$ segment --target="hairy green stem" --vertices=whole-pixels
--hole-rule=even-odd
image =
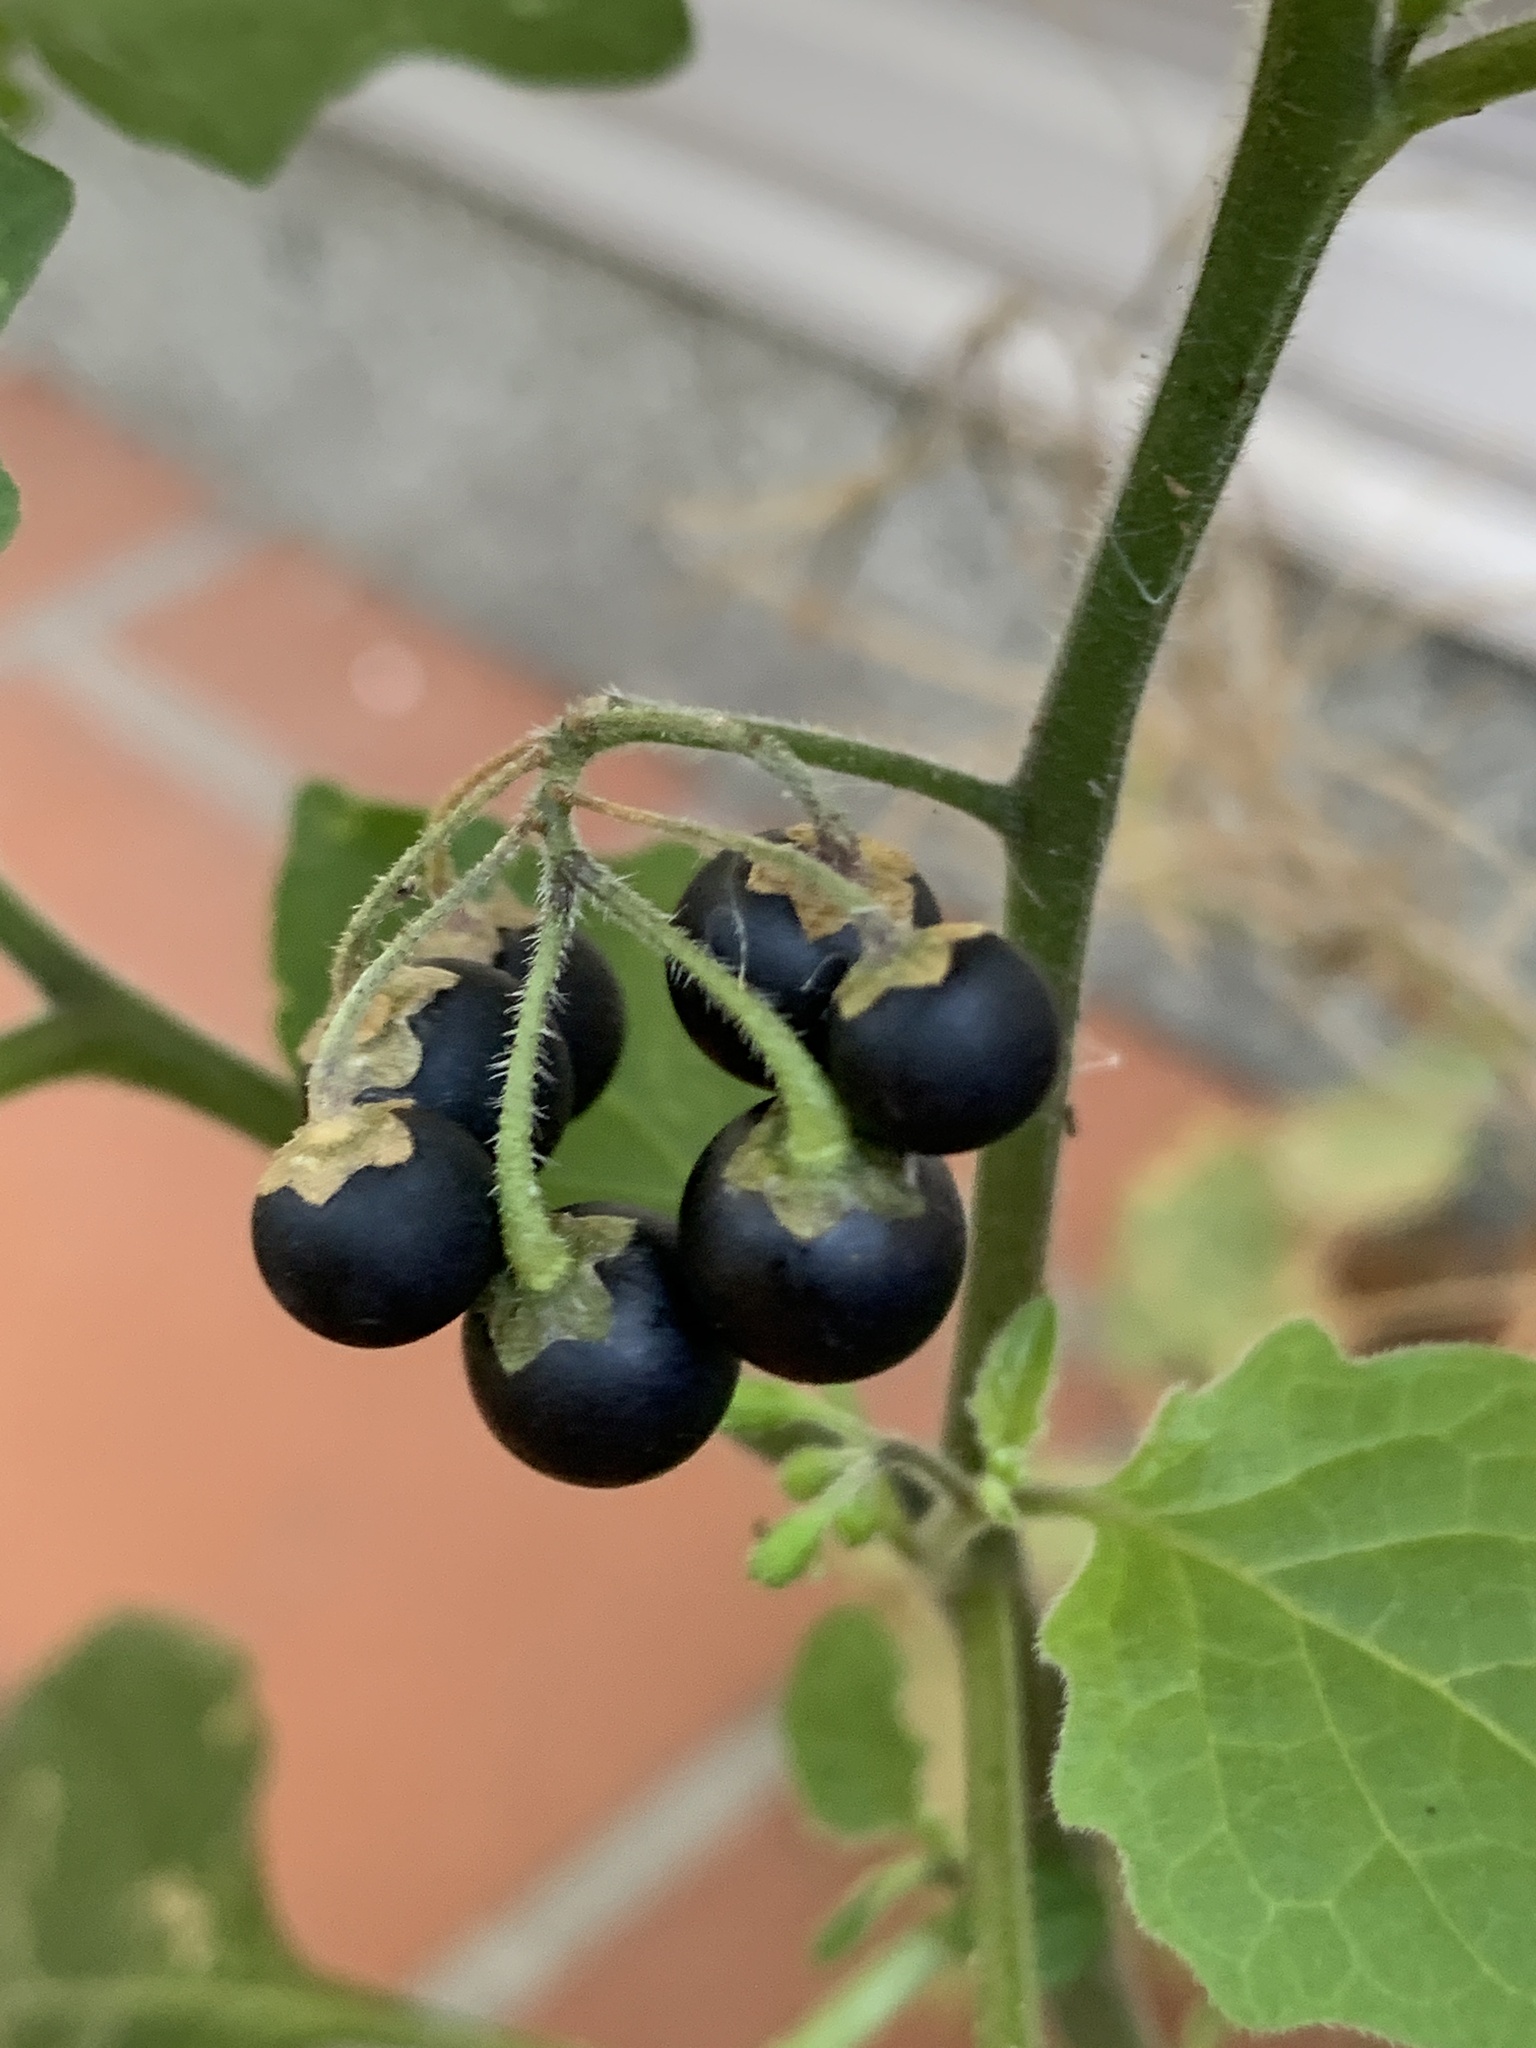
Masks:
[[[1046,2036],[1036,1937],[1029,1826],[1028,1718],[1016,1605],[1018,1562],[1013,1535],[997,1528],[974,1540],[949,1604],[961,1656],[967,1765],[967,1847],[970,1915],[975,1944],[976,2040],[979,2048],[1045,2048]]]
[[[543,742],[532,735],[499,759],[494,771],[484,770],[466,779],[434,813],[416,840],[376,879],[351,916],[334,951],[331,966],[332,1000],[339,1002],[365,967],[367,941],[382,918],[397,906],[402,891],[410,888],[440,856],[448,861],[454,836],[475,820],[489,801],[536,764]]]
[[[563,727],[584,759],[619,745],[650,743],[741,754],[751,758],[762,739],[772,739],[808,765],[920,794],[997,828],[1006,820],[1008,787],[917,755],[830,731],[787,722],[617,698],[597,699],[570,712]]]
[[[308,1092],[311,1109],[318,1118],[336,1114],[352,1106],[342,1071],[369,1005],[395,974],[410,962],[432,930],[489,886],[529,831],[527,817],[520,816],[483,857],[454,882],[445,893],[420,911],[369,963],[347,991],[326,1024],[309,1073]]]
[[[1273,0],[1246,116],[1185,320],[1083,581],[1001,823],[1008,859],[1007,932],[1034,953],[1052,985],[1069,1045],[1076,1025],[1090,917],[1140,697],[1190,567],[1329,236],[1368,169],[1389,86],[1379,67],[1377,0]],[[1033,2048],[1040,2036],[1038,1976],[1030,1901],[1030,1803],[1022,1710],[1036,1653],[1033,1627],[1014,1590],[1012,1544],[999,1534],[973,1546],[952,1601],[965,1678],[971,1908],[977,1932],[977,2048]],[[966,1406],[989,1340],[1017,1306],[1041,1290],[1070,1078],[1065,1072],[1045,1109],[982,1160],[974,1209],[972,1264],[945,1426],[949,1453],[972,1470],[982,1458]],[[1126,2039],[1136,2038],[1127,2006],[1115,2005]]]
[[[55,1004],[48,1013],[0,1038],[0,1097],[64,1076],[87,1074],[111,1079],[183,1102],[266,1145],[277,1146],[290,1135],[302,1112],[298,1094],[291,1084],[186,1023],[122,983],[73,946],[5,884],[0,884],[0,946]]]
[[[575,890],[559,863],[558,851],[552,844],[544,850],[538,932],[523,983],[503,1094],[497,1149],[498,1186],[503,1237],[509,1265],[521,1285],[539,1293],[555,1287],[571,1268],[574,1256],[551,1224],[540,1187],[534,1140],[537,1095],[551,1002],[575,917]],[[552,831],[565,821],[551,820]]]
[[[851,1159],[852,1140],[838,1100],[821,1069],[777,1012],[662,912],[601,863],[585,855],[577,874],[581,886],[609,915],[641,943],[676,963],[740,1029],[769,1068],[785,1114],[785,1154],[796,1168],[810,1174],[835,1173]]]
[[[572,806],[645,827],[712,851],[733,850],[754,863],[763,862],[799,883],[808,895],[819,896],[833,903],[852,920],[883,915],[864,885],[814,854],[792,844],[602,798],[588,792],[574,791],[570,799]]]
[[[772,2044],[772,2048],[859,2048],[876,2037],[942,1973],[956,1964],[956,1950],[940,1924],[917,1928],[878,1952],[868,1963],[837,1986],[828,1998]]]
[[[1374,168],[1414,135],[1446,121],[1468,116],[1495,102],[1536,89],[1536,21],[1526,21],[1470,40],[1415,64],[1402,76],[1390,118],[1382,124],[1370,167]]]

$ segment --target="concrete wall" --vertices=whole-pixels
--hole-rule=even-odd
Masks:
[[[798,486],[869,464],[890,434],[899,398],[856,370],[731,317],[326,135],[311,141],[271,189],[254,193],[122,140],[68,108],[39,143],[79,181],[78,218],[13,323],[8,345],[209,477],[234,517],[317,538],[483,642],[518,651],[579,688],[597,684],[840,723],[996,771],[1016,748],[1024,726],[1001,669],[1042,652],[1051,604],[1020,575],[1005,524],[974,472],[953,464],[908,493],[875,538],[860,574],[860,596],[925,633],[962,637],[976,648],[981,678],[939,674],[923,655],[900,666],[800,639],[770,609],[726,596],[681,567],[664,531],[669,506]],[[1499,747],[1474,746],[1457,800],[1497,822],[1519,807],[1536,755],[1536,705],[1520,673],[1440,643],[1352,680],[1345,716],[1371,731],[1492,717]],[[1097,966],[1103,986],[1246,1069],[1298,1079],[1327,1070],[1311,1032],[1267,994],[1240,944],[1218,949],[1200,972],[1174,968],[1142,932],[1106,933]],[[985,909],[995,890],[996,862],[985,840],[907,809],[899,820],[954,901]],[[721,793],[747,803],[739,777]]]

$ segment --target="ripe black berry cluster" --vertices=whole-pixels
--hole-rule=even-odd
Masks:
[[[720,1132],[698,1161],[682,1198],[679,1245],[692,1294],[712,1329],[747,1360],[787,1378],[816,1383],[848,1382],[875,1374],[909,1356],[935,1331],[954,1300],[965,1259],[965,1212],[943,1155],[973,1149],[1002,1138],[1037,1110],[1052,1085],[1060,1054],[1060,1030],[1040,972],[1015,946],[978,926],[946,925],[930,886],[900,851],[863,840],[844,853],[844,864],[882,913],[875,920],[842,916],[767,863],[728,849],[698,870],[678,906],[676,920],[693,940],[772,1006],[827,1072],[858,1142],[850,1167],[818,1186],[799,1185],[774,1146],[775,1107],[761,1105]],[[674,1008],[693,1041],[728,1072],[762,1083],[766,1071],[735,1025],[690,979],[669,973]],[[827,857],[808,826],[784,836]]]
[[[547,1475],[599,1487],[632,1483],[677,1466],[713,1434],[729,1404],[742,1358],[790,1379],[821,1383],[858,1380],[907,1358],[939,1326],[958,1289],[967,1248],[963,1205],[942,1154],[993,1142],[1034,1112],[1052,1084],[1060,1046],[1054,1011],[1038,972],[1011,944],[975,926],[946,924],[927,884],[895,850],[849,839],[829,850],[808,827],[795,830],[789,867],[733,849],[704,862],[677,908],[667,981],[688,1034],[728,1072],[770,1089],[774,1080],[748,1030],[775,1038],[751,997],[731,1016],[685,969],[689,961],[726,998],[734,981],[778,1015],[776,1062],[797,1060],[823,1102],[841,1102],[835,1156],[810,1167],[794,1142],[794,1103],[773,1095],[717,1133],[692,1169],[677,1223],[617,1204],[577,1204],[539,1222],[556,1264],[538,1284],[506,1267],[495,1161],[512,1036],[538,939],[533,925],[485,910],[459,922],[450,949],[415,958],[384,981],[327,1071],[345,1106],[313,1119],[276,1155],[259,1187],[252,1224],[257,1263],[276,1298],[301,1322],[327,1339],[368,1348],[405,1344],[460,1318],[472,1398],[498,1440]],[[532,1165],[540,1165],[612,1078],[625,1039],[623,992],[599,947],[577,933],[563,955],[543,1033],[531,1108]],[[843,867],[843,893],[820,891],[806,848]]]

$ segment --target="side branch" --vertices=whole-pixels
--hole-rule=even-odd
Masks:
[[[1414,135],[1443,122],[1474,114],[1492,103],[1536,89],[1536,21],[1527,21],[1474,39],[1417,63],[1406,72],[1399,83],[1394,117],[1384,128],[1381,149],[1374,162],[1379,163]]]

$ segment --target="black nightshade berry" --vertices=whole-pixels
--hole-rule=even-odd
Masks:
[[[304,1128],[276,1155],[260,1184],[251,1222],[255,1257],[266,1284],[285,1309],[312,1331],[337,1343],[366,1347],[394,1346],[427,1336],[465,1312],[498,1271],[502,1260],[491,1157],[461,1126],[429,1110],[401,1104],[367,1106]]]
[[[594,1263],[612,1310],[605,1334],[557,1338],[509,1372],[499,1359],[486,1316],[478,1310],[465,1319],[462,1342],[470,1388],[482,1418],[501,1443],[528,1465],[555,1479],[592,1487],[619,1487],[655,1477],[684,1462],[714,1433],[730,1401],[739,1374],[736,1359],[723,1345],[703,1332],[681,1288],[672,1226],[658,1216],[616,1205],[582,1204],[561,1214],[632,1219],[635,1229],[625,1245]]]
[[[890,986],[851,1016],[835,1001],[828,1022],[826,1067],[856,1131],[871,1144],[899,1151],[946,1155],[985,1146],[1010,1133],[1038,1109],[1052,1086],[1061,1056],[1061,1029],[1047,983],[1029,958],[997,933],[985,932],[957,940],[944,978],[928,986]]]
[[[690,880],[673,916],[685,932],[775,1007],[817,1058],[821,1057],[830,998],[860,950],[860,934],[850,922],[820,936],[809,936],[791,896],[748,886],[753,863],[744,853],[726,849],[705,862]],[[753,1086],[772,1086],[765,1067],[735,1025],[680,968],[669,962],[666,975],[674,1009],[693,1042],[727,1072]],[[911,921],[920,927],[938,923],[943,914],[926,881],[908,866],[903,879],[911,884]],[[870,851],[889,861],[892,850],[871,847]],[[772,831],[762,836],[781,841],[790,835]]]
[[[760,1172],[756,1146],[740,1161],[768,1106],[762,1105],[724,1127],[702,1154],[687,1184],[680,1213],[679,1248],[688,1288],[705,1323],[743,1357],[787,1379],[822,1384],[857,1380],[888,1368],[914,1352],[937,1328],[954,1299],[964,1268],[966,1239],[964,1209],[949,1169],[939,1159],[862,1157],[849,1177],[846,1195],[823,1214],[816,1190],[801,1192]]]
[[[359,1100],[382,1100],[401,1095],[458,1123],[483,1145],[494,1148],[499,1126],[507,1057],[516,1020],[518,990],[515,981],[497,969],[470,959],[447,957],[417,961],[415,968],[437,969],[454,975],[454,983],[434,993],[404,1021],[422,1049],[419,1067],[403,1087],[366,1090]],[[542,1161],[552,1154],[572,1114],[573,1082],[570,1057],[561,1032],[552,1026],[543,1033],[535,1105],[534,1152]]]
[[[551,1006],[552,1017],[568,1047],[573,1080],[572,1117],[579,1116],[596,1101],[611,1080],[623,1050],[626,1028],[626,1007],[622,984],[600,947],[582,931],[573,933],[558,975]],[[535,927],[519,929],[502,928],[493,964],[520,986],[526,975],[536,939]]]

